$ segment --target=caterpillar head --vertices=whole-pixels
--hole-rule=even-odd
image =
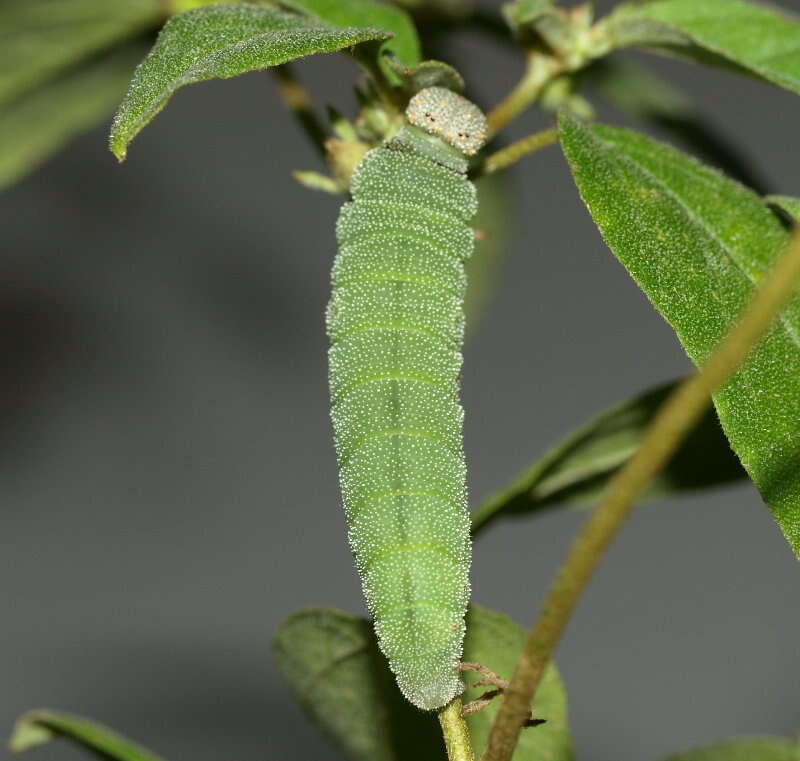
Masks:
[[[439,87],[430,87],[420,91],[410,101],[406,110],[406,119],[413,125],[429,133],[437,136],[466,155],[474,155],[486,141],[488,134],[486,118],[477,106],[465,98],[449,90]]]

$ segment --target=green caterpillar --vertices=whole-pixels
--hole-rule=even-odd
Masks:
[[[469,590],[470,544],[462,434],[463,412],[457,395],[464,324],[463,304],[466,282],[464,263],[472,252],[474,235],[469,223],[477,210],[476,191],[467,177],[467,156],[476,153],[488,135],[485,118],[476,105],[441,87],[421,90],[408,104],[405,126],[387,143],[368,152],[352,177],[352,201],[343,206],[337,224],[338,253],[332,272],[333,290],[327,313],[332,418],[350,540],[379,643],[405,697],[422,709],[435,709],[447,703],[463,689],[456,669],[461,655]]]

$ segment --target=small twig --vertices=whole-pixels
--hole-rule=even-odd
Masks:
[[[500,677],[487,667],[481,664],[473,662],[463,662],[458,665],[457,670],[468,672],[477,673],[485,678],[472,686],[493,686],[502,689],[508,688],[508,681]]]
[[[397,112],[402,113],[406,104],[402,88],[393,86],[388,82],[377,57],[369,53],[369,45],[357,46],[352,52],[354,60],[362,66],[381,101],[384,108],[390,112]]]
[[[315,171],[294,170],[290,173],[294,179],[301,184],[311,189],[324,192],[335,195],[339,195],[346,192],[346,187],[338,183],[334,178]]]
[[[476,699],[464,705],[461,712],[463,716],[474,714],[482,710],[491,703],[493,699],[503,692],[499,689],[494,689],[486,692]]]
[[[654,475],[666,464],[707,407],[712,393],[728,379],[744,360],[769,327],[800,282],[800,228],[793,236],[787,248],[739,321],[713,352],[703,367],[683,382],[661,407],[649,428],[639,449],[610,482],[605,498],[581,529],[553,583],[527,640],[493,725],[481,761],[509,761],[528,713],[531,699],[582,592],[599,561],[634,505],[635,500]]]
[[[488,156],[476,169],[472,175],[476,177],[488,175],[506,168],[516,163],[524,157],[544,148],[554,144],[558,141],[558,129],[550,128],[529,135]]]
[[[464,705],[462,709],[462,716],[466,716],[479,712],[489,705],[494,698],[501,694],[504,689],[508,686],[508,681],[502,678],[497,675],[487,667],[481,664],[472,662],[462,662],[457,668],[461,671],[477,673],[485,678],[476,682],[471,687],[488,686],[496,687],[495,689],[487,691],[476,699]]]
[[[461,712],[462,717],[479,712],[490,705],[493,699],[504,692],[509,685],[509,681],[500,677],[487,667],[481,664],[472,662],[462,662],[457,668],[461,671],[466,671],[480,674],[485,678],[474,683],[471,687],[491,686],[496,688],[484,693],[476,699],[464,705]],[[547,721],[543,719],[534,719],[532,714],[529,710],[528,717],[524,723],[524,727],[537,726]]]
[[[539,96],[549,81],[562,72],[563,64],[555,59],[537,52],[529,52],[526,70],[519,82],[505,98],[487,114],[487,121],[490,135],[494,134],[518,116],[532,104]]]
[[[295,117],[320,155],[326,156],[325,142],[328,136],[325,128],[313,110],[311,97],[308,91],[296,78],[289,63],[271,69],[276,80],[279,94],[285,105]]]
[[[462,715],[462,702],[460,697],[456,697],[449,703],[438,711],[438,716],[444,738],[447,753],[448,761],[475,761],[468,727]]]

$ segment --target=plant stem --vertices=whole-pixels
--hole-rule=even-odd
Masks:
[[[665,465],[706,408],[712,393],[730,377],[771,324],[800,281],[800,227],[786,250],[740,320],[718,346],[703,366],[680,385],[661,407],[649,428],[639,449],[611,481],[605,498],[581,529],[553,583],[536,622],[529,635],[495,720],[481,761],[509,761],[528,713],[530,702],[579,597],[601,557],[634,505],[634,501],[655,474]]]
[[[376,57],[363,50],[366,46],[357,46],[352,54],[355,61],[364,69],[381,100],[384,108],[390,112],[402,113],[406,105],[405,99],[402,88],[393,86],[387,79]]]
[[[553,58],[537,52],[529,52],[527,64],[525,73],[518,83],[506,97],[488,113],[487,119],[490,136],[494,134],[518,116],[537,99],[546,84],[554,77],[561,73],[563,65]]]
[[[272,69],[277,85],[279,94],[287,108],[295,117],[307,135],[310,141],[320,155],[326,156],[325,143],[327,136],[325,128],[313,110],[311,97],[308,91],[296,78],[292,69],[288,63]]]
[[[555,127],[531,134],[488,156],[477,169],[475,176],[488,175],[506,168],[516,163],[524,157],[545,147],[555,144],[558,140],[558,131]]]
[[[448,761],[475,761],[468,727],[462,715],[462,702],[460,697],[456,697],[449,703],[438,711],[438,716],[446,746]]]

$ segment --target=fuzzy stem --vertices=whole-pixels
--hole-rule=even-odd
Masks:
[[[516,163],[526,156],[548,146],[555,144],[558,140],[558,129],[550,128],[529,135],[497,151],[486,158],[476,171],[476,176],[488,175],[506,168]]]
[[[279,94],[288,110],[294,115],[318,153],[322,156],[326,155],[325,144],[327,137],[325,128],[313,110],[311,97],[307,89],[297,80],[291,67],[287,63],[271,69],[276,80]]]
[[[535,101],[549,82],[562,71],[562,64],[553,58],[536,52],[529,52],[525,73],[518,83],[504,99],[487,114],[489,134],[493,135],[517,117]]]
[[[669,460],[708,405],[712,393],[730,377],[769,327],[800,281],[800,228],[741,318],[701,368],[680,385],[661,407],[649,428],[640,448],[612,480],[604,500],[582,527],[553,583],[536,622],[529,635],[495,720],[481,761],[509,761],[528,713],[531,699],[581,594],[600,559],[634,505],[634,501],[651,479]]]
[[[460,697],[456,697],[449,703],[438,711],[438,717],[443,733],[447,753],[448,761],[475,761],[468,727],[462,715],[462,702]]]

